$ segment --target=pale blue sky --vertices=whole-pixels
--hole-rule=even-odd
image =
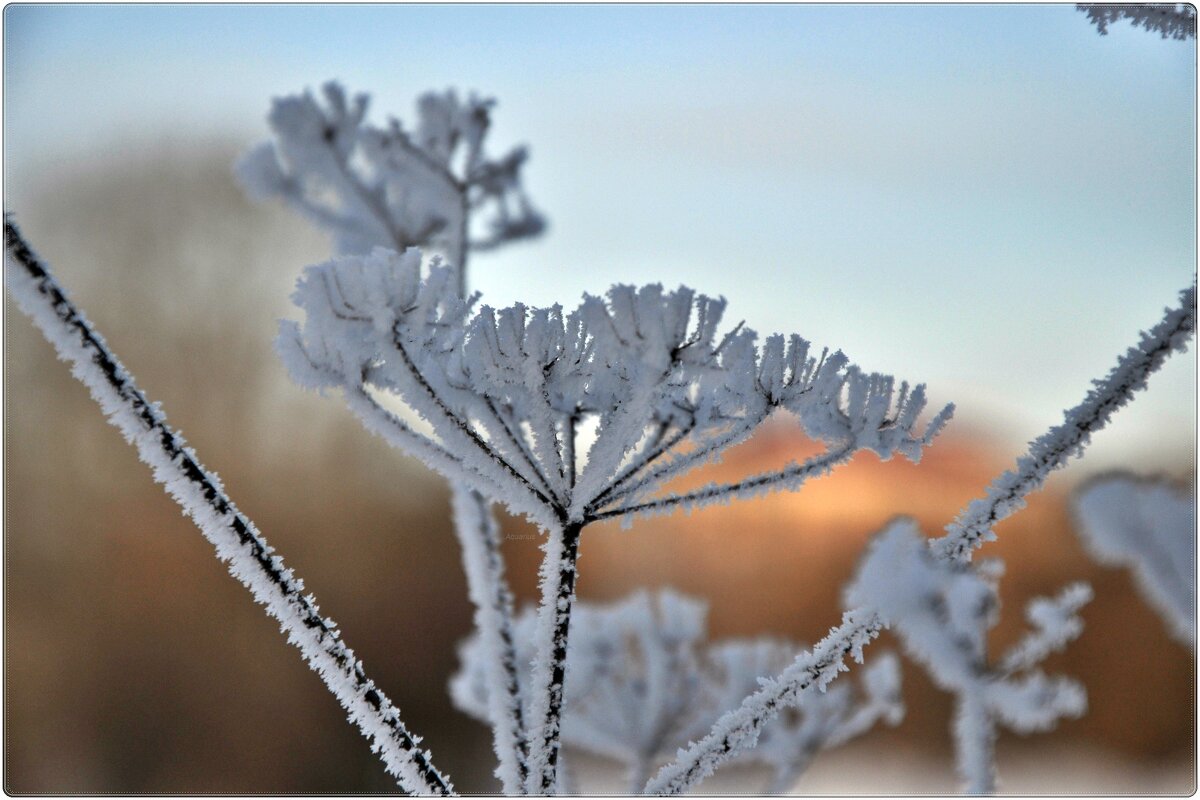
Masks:
[[[374,95],[375,114],[409,115],[414,95],[428,88],[476,89],[499,98],[492,142],[530,142],[529,189],[553,223],[546,239],[476,261],[471,281],[493,301],[568,302],[615,281],[681,283],[730,298],[731,313],[762,332],[791,331],[843,349],[863,366],[929,382],[931,396],[960,403],[959,425],[993,426],[1020,445],[1058,417],[1185,285],[1195,269],[1195,42],[1166,41],[1124,23],[1102,38],[1072,6],[9,6],[5,10],[5,156],[11,183],[47,164],[102,158],[114,142],[263,139],[268,98],[335,78]],[[1098,445],[1094,464],[1160,448],[1189,455],[1194,437],[1195,371],[1191,353],[1171,367]]]

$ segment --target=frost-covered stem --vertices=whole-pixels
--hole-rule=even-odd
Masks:
[[[367,187],[353,174],[345,160],[334,146],[331,139],[327,138],[326,143],[332,159],[344,181],[363,204],[377,219],[392,242],[397,252],[403,253],[412,243],[407,241],[400,234],[393,223],[390,213],[379,197]]]
[[[520,458],[523,465],[547,497],[554,497],[555,494],[541,467],[518,430],[512,424],[511,416],[496,406],[492,399],[485,397],[485,406],[512,447],[514,455]]]
[[[506,579],[503,556],[500,550],[499,528],[490,504],[480,493],[465,488],[451,481],[454,525],[462,549],[469,594],[476,609],[475,621],[487,659],[487,688],[489,721],[493,730],[493,742],[499,765],[497,772],[505,795],[524,795],[528,771],[528,744],[513,633],[513,595]],[[447,176],[460,196],[462,213],[452,263],[456,263],[459,296],[466,299],[469,214],[467,191]],[[509,418],[488,399],[486,404],[548,494],[549,486],[521,437],[511,428]]]
[[[342,640],[332,620],[322,617],[312,596],[303,594],[303,585],[227,495],[216,476],[206,470],[180,436],[169,426],[158,406],[149,402],[99,334],[71,302],[46,267],[35,256],[12,223],[5,221],[6,275],[8,286],[17,302],[55,348],[60,359],[71,363],[73,375],[86,385],[108,419],[137,450],[140,458],[151,467],[154,477],[200,528],[230,572],[280,624],[288,639],[329,688],[404,790],[414,794],[452,795],[451,783],[432,765],[428,754],[400,720],[397,709],[366,675],[360,662]]]
[[[694,427],[694,421],[689,421],[688,425],[679,429],[669,440],[664,440],[670,427],[670,422],[660,423],[644,449],[617,476],[593,501],[592,506],[597,507],[608,502],[610,498],[630,480],[636,477],[643,470],[652,464],[661,456],[685,438]]]
[[[567,521],[551,530],[544,546],[545,554],[539,574],[542,593],[535,636],[536,652],[533,673],[529,719],[529,776],[527,786],[529,794],[554,794],[556,789],[556,774],[560,740],[561,718],[570,617],[575,595],[579,538],[584,525],[581,521]]]
[[[959,693],[956,699],[956,713],[954,723],[955,744],[957,767],[961,776],[966,781],[965,792],[975,795],[990,794],[995,791],[994,749],[996,736],[995,722],[987,707],[982,686],[974,686],[969,690]]]
[[[691,450],[666,462],[656,462],[659,458],[690,433],[692,425],[686,426],[665,442],[661,442],[644,462],[623,478],[615,482],[591,504],[595,508],[621,502],[632,496],[636,496],[644,487],[664,484],[672,474],[681,474],[692,466],[706,461],[716,453],[730,446],[746,436],[765,418],[764,414],[752,420],[745,421],[724,434],[696,446]],[[638,479],[631,485],[620,488],[621,484],[634,477]]]
[[[576,482],[576,430],[579,417],[577,413],[568,416],[565,424],[566,430],[563,442],[563,458],[567,474],[567,485],[569,490],[574,490]]]
[[[777,716],[780,710],[793,704],[800,693],[812,686],[823,687],[848,668],[845,663],[847,655],[860,660],[863,647],[882,630],[882,622],[878,616],[860,609],[845,614],[841,625],[833,629],[810,651],[802,654],[776,678],[763,681],[761,689],[744,700],[739,708],[724,714],[713,726],[709,734],[680,753],[676,760],[665,766],[646,784],[643,794],[674,795],[688,791],[727,761],[755,744],[764,724]]]
[[[467,263],[469,243],[470,206],[466,187],[456,182],[452,182],[460,202],[460,212],[459,227],[454,244],[454,251],[450,259],[457,271],[457,289],[460,297],[467,298]]]
[[[348,407],[360,418],[367,430],[380,436],[390,445],[419,458],[427,465],[440,473],[450,481],[460,480],[463,470],[474,474],[476,480],[485,483],[495,491],[500,491],[498,483],[489,476],[464,463],[458,458],[414,431],[396,415],[382,406],[360,385],[351,385],[347,383],[343,394]]]
[[[589,522],[613,517],[641,513],[665,513],[681,506],[686,509],[753,495],[768,491],[780,484],[794,491],[809,478],[829,473],[834,467],[850,460],[855,451],[855,445],[851,444],[815,456],[800,464],[795,464],[775,472],[759,474],[734,483],[724,484],[710,484],[688,493],[668,495],[657,499],[629,506],[622,506],[589,515]]]
[[[499,547],[499,530],[488,503],[480,494],[456,485],[452,497],[455,528],[461,545],[470,598],[475,608],[474,619],[488,662],[486,673],[488,710],[503,792],[508,795],[521,794],[527,774],[527,747],[513,636],[513,598],[504,576],[504,566]]]
[[[1015,470],[1007,471],[989,486],[985,498],[974,500],[947,529],[947,534],[930,544],[939,556],[961,562],[969,560],[974,549],[993,537],[991,530],[996,523],[1025,506],[1024,497],[1041,486],[1051,471],[1064,465],[1073,456],[1081,454],[1092,433],[1103,428],[1117,410],[1130,401],[1135,392],[1145,387],[1148,376],[1157,370],[1174,351],[1183,349],[1194,332],[1196,318],[1194,285],[1180,293],[1180,305],[1167,311],[1163,319],[1120,358],[1114,368],[1103,380],[1096,381],[1082,403],[1064,413],[1064,424],[1052,428],[1033,442],[1027,454],[1018,459]]]

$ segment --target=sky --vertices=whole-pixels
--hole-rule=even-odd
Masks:
[[[178,144],[264,140],[269,99],[337,78],[352,90],[372,93],[374,119],[411,117],[414,97],[431,87],[476,90],[499,98],[490,140],[496,150],[528,142],[527,188],[552,225],[543,240],[474,259],[471,280],[491,304],[575,302],[583,291],[598,293],[614,282],[684,284],[729,298],[729,314],[760,332],[792,332],[845,352],[864,367],[927,383],[934,402],[956,401],[958,426],[990,430],[1020,446],[1056,422],[1192,279],[1195,268],[1195,42],[1168,41],[1121,23],[1103,38],[1072,5],[549,6],[535,5],[284,6],[10,5],[4,9],[4,151],[9,189],[52,165],[61,170],[164,139]],[[1097,440],[1097,465],[1132,457],[1190,459],[1195,437],[1195,358],[1190,352],[1154,378],[1150,391]]]

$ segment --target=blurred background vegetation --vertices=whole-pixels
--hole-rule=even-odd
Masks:
[[[442,480],[365,432],[337,400],[292,388],[271,349],[277,319],[289,315],[288,293],[300,267],[328,257],[325,238],[279,208],[247,202],[230,177],[238,143],[164,143],[10,183],[5,206],[141,383],[305,582],[462,791],[494,790],[489,733],[450,705],[445,688],[471,617]],[[395,787],[326,690],[163,493],[26,319],[5,299],[5,789],[12,793],[206,793],[387,792]],[[628,532],[613,524],[590,529],[582,544],[581,597],[611,600],[639,587],[669,586],[708,600],[714,637],[781,634],[811,643],[839,618],[839,594],[869,536],[895,514],[911,514],[933,535],[1017,454],[984,433],[952,427],[919,464],[881,463],[869,454],[799,493],[641,523]],[[1092,582],[1098,597],[1084,612],[1088,630],[1047,667],[1080,678],[1089,690],[1088,716],[1027,740],[1001,733],[999,764],[1003,791],[1192,792],[1194,785],[1194,660],[1135,594],[1128,574],[1091,565],[1073,534],[1065,500],[1071,488],[1090,474],[1085,462],[1059,477],[1020,514],[1002,525],[990,552],[1009,561],[996,648],[1020,635],[1024,602],[1078,578]],[[951,702],[905,661],[906,720],[819,760],[799,790],[946,791],[955,789],[948,729]],[[734,451],[697,481],[782,463],[812,446],[783,421]],[[506,552],[519,598],[532,599],[539,540],[521,520],[505,519]],[[712,786],[753,792],[760,778],[734,768]],[[1192,463],[1146,465],[1185,483],[1195,482]],[[582,773],[601,780],[609,764],[579,761]]]

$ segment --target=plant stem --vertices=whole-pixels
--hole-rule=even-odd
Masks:
[[[321,615],[313,597],[303,593],[305,587],[228,496],[217,478],[205,469],[187,443],[170,427],[156,404],[151,404],[100,335],[70,300],[44,264],[38,260],[13,224],[5,220],[6,279],[14,298],[56,349],[60,358],[71,363],[73,375],[86,385],[108,419],[137,450],[140,458],[152,468],[154,478],[195,522],[229,570],[280,623],[289,640],[328,687],[366,738],[371,741],[403,790],[413,794],[453,795],[451,783],[432,765],[427,752],[418,748],[419,740],[401,722],[397,709],[366,675],[361,663],[342,641],[335,622]]]
[[[570,620],[575,594],[579,538],[584,525],[581,521],[568,521],[551,530],[544,548],[545,554],[540,571],[542,598],[540,603],[536,636],[537,653],[535,662],[530,714],[530,766],[527,786],[529,794],[555,794],[558,757]]]

